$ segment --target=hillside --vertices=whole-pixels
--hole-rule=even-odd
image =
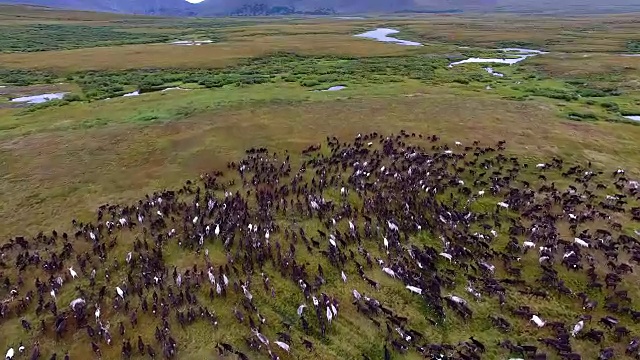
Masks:
[[[103,11],[121,13],[160,15],[198,15],[202,16],[235,14],[252,15],[286,14],[291,12],[306,13],[311,13],[319,9],[325,9],[333,13],[374,12],[382,12],[413,8],[415,5],[412,0],[398,0],[389,2],[380,0],[368,1],[356,1],[334,0],[323,1],[311,0],[263,0],[257,1],[235,0],[228,1],[214,0],[206,0],[199,4],[191,4],[183,0],[155,0],[151,1],[137,0],[132,1],[124,0],[90,0],[86,1],[74,0],[0,0],[0,3],[35,5],[77,10]],[[253,9],[253,12],[246,13],[246,9]]]
[[[191,4],[183,0],[15,0],[0,0],[0,3],[36,5],[67,9],[136,14],[182,16],[245,15],[286,15],[294,13],[301,14],[367,13],[378,12],[423,11],[425,12],[454,10],[459,11],[483,11],[532,12],[536,13],[563,12],[595,13],[640,11],[640,3],[633,0],[612,0],[605,3],[593,0],[584,1],[580,0],[554,1],[546,0],[533,3],[521,0],[389,0],[293,0],[206,0],[198,4]]]
[[[93,11],[133,14],[160,15],[185,16],[197,15],[199,10],[194,5],[182,0],[153,0],[149,1],[103,0],[1,0],[0,3],[11,4],[19,4],[44,6],[63,9]]]

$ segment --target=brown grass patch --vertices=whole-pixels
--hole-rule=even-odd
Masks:
[[[168,44],[133,45],[31,53],[0,54],[0,62],[4,68],[18,68],[49,69],[64,71],[141,68],[150,67],[190,67],[211,68],[220,67],[235,63],[240,59],[265,55],[276,52],[284,51],[307,55],[318,55],[331,54],[353,56],[373,56],[406,54],[414,50],[408,47],[390,45],[378,42],[341,35],[293,35],[289,36],[269,36],[245,38],[246,39],[198,46],[180,46]]]
[[[547,54],[547,55],[534,58],[530,61],[531,65],[540,67],[545,73],[555,77],[561,77],[578,76],[592,74],[623,74],[633,77],[638,77],[638,71],[640,64],[637,57],[628,57],[617,54]]]
[[[104,22],[118,20],[129,19],[152,18],[149,17],[99,12],[78,11],[62,10],[49,8],[41,6],[24,6],[4,5],[0,4],[0,19],[5,24],[27,24],[31,23],[38,24],[45,22]]]

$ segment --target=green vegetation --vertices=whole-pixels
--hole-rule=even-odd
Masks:
[[[77,85],[82,94],[76,94],[75,102],[81,99],[96,100],[117,97],[134,90],[147,93],[178,86],[195,89],[204,88],[243,87],[261,84],[294,84],[313,90],[319,90],[338,85],[346,85],[350,87],[375,87],[411,81],[417,81],[434,86],[462,85],[471,88],[488,85],[501,97],[521,101],[534,97],[542,97],[569,103],[578,101],[592,113],[606,112],[615,114],[619,112],[621,104],[636,98],[633,92],[624,93],[618,86],[621,81],[620,75],[602,76],[586,78],[582,76],[553,79],[539,70],[533,71],[526,66],[519,67],[495,65],[495,71],[506,73],[506,77],[498,78],[489,74],[479,65],[474,64],[457,66],[452,69],[445,67],[450,60],[445,57],[416,55],[410,56],[386,56],[362,58],[330,55],[324,56],[305,56],[292,53],[276,53],[271,55],[243,60],[237,64],[218,69],[142,69],[119,71],[88,71],[69,74],[28,70],[13,70],[5,69],[0,71],[0,83],[25,86],[45,83],[66,82]],[[472,51],[468,56],[496,56],[496,53]],[[572,113],[570,119],[585,119]],[[595,121],[600,115],[588,118]],[[594,99],[606,100],[599,102]]]
[[[0,26],[0,52],[30,52],[105,46],[166,42],[176,39],[176,35],[151,32],[129,32],[118,29],[112,26],[95,26],[48,24],[17,26]]]
[[[627,42],[627,48],[628,52],[635,53],[640,53],[640,40],[631,40]]]
[[[42,71],[5,69],[0,71],[0,83],[25,86],[45,83],[66,82],[77,85],[82,94],[76,93],[75,102],[82,99],[95,100],[117,97],[137,89],[143,94],[177,86],[195,89],[208,88],[247,87],[262,84],[296,84],[310,90],[320,90],[337,85],[345,85],[351,88],[388,86],[393,83],[416,81],[434,86],[461,85],[470,88],[490,86],[496,95],[517,101],[523,101],[532,97],[541,97],[570,103],[577,102],[591,114],[600,114],[586,117],[580,115],[584,110],[577,109],[567,117],[571,119],[591,120],[605,119],[605,113],[616,114],[620,112],[620,105],[637,99],[634,92],[624,92],[617,86],[622,80],[619,74],[591,76],[565,77],[561,79],[554,79],[538,69],[533,70],[525,65],[520,67],[497,65],[495,71],[506,73],[506,77],[498,78],[484,71],[481,65],[471,64],[447,68],[448,58],[441,56],[384,56],[363,58],[331,55],[321,56],[305,56],[292,53],[276,53],[271,55],[243,60],[237,64],[218,69],[141,69],[118,71],[87,71],[68,74]],[[497,56],[489,51],[471,51],[467,56]],[[56,106],[70,103],[61,101]],[[44,105],[34,108],[39,109],[48,107]]]
[[[620,95],[620,94],[619,90],[615,89],[578,89],[577,91],[578,95],[582,96],[583,97],[599,97],[616,96]]]
[[[549,98],[562,100],[569,101],[573,101],[578,99],[578,95],[577,93],[561,89],[547,88],[534,88],[530,89],[526,89],[528,93],[534,96],[540,96]]]
[[[0,84],[7,84],[11,85],[24,86],[36,84],[50,84],[59,78],[55,74],[48,72],[23,69],[4,69],[0,68]]]
[[[434,79],[434,69],[443,67],[447,62],[442,59],[427,59],[418,56],[408,57],[380,57],[363,59],[331,56],[300,56],[293,54],[276,54],[272,56],[244,61],[237,65],[217,70],[152,69],[147,70],[87,72],[67,75],[64,79],[78,84],[88,99],[100,99],[122,95],[131,88],[140,89],[142,93],[155,91],[179,84],[197,84],[208,89],[232,85],[239,86],[259,84],[269,82],[293,82],[309,88],[322,88],[345,83],[353,84],[358,83],[381,84],[409,79],[425,81]],[[55,80],[55,76],[47,73],[19,70],[0,70],[0,82],[18,85],[30,85],[45,82],[49,83]]]
[[[569,119],[579,121],[594,121],[598,119],[597,115],[594,114],[589,112],[585,113],[581,113],[573,111],[572,111],[567,114],[567,115]]]
[[[508,41],[500,41],[496,44],[498,48],[522,48],[539,50],[545,47],[545,43],[534,42],[530,41],[514,40],[510,40]]]

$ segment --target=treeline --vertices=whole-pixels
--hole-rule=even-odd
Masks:
[[[398,10],[393,13],[401,14],[405,14],[403,13],[410,14],[448,14],[461,13],[464,11],[461,9],[452,9],[434,10],[408,9],[404,9],[402,10]]]
[[[246,4],[238,8],[230,13],[231,16],[263,16],[286,15],[292,15],[296,14],[303,15],[333,15],[337,13],[334,8],[320,8],[310,11],[302,11],[296,10],[296,8],[292,6],[273,6],[263,3],[255,3],[253,4]]]

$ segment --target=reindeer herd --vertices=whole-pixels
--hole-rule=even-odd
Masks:
[[[128,205],[100,205],[92,222],[72,221],[71,226],[40,233],[33,237],[15,236],[0,246],[0,330],[12,323],[21,323],[22,331],[5,335],[6,359],[77,359],[92,352],[96,358],[190,358],[190,349],[179,341],[192,325],[206,326],[212,342],[203,344],[211,358],[222,357],[245,359],[332,358],[322,352],[327,338],[339,336],[335,323],[352,327],[346,316],[358,317],[370,325],[379,340],[376,351],[353,349],[352,359],[387,359],[413,354],[429,359],[603,359],[640,358],[640,309],[635,268],[640,261],[640,242],[633,226],[640,218],[638,185],[621,169],[606,173],[587,165],[568,165],[560,158],[533,165],[506,154],[504,140],[493,146],[457,142],[448,147],[436,135],[426,136],[403,131],[390,137],[373,132],[343,143],[334,137],[305,149],[301,154],[271,153],[265,148],[251,148],[240,162],[229,162],[226,170],[205,174],[175,190],[158,191]],[[420,319],[393,308],[386,291],[390,286],[405,292],[420,309]],[[496,336],[470,332],[465,324],[486,324]],[[288,304],[285,313],[269,311],[267,299]],[[233,341],[212,340],[224,331],[234,321]],[[176,252],[193,262],[174,264]],[[441,335],[447,326],[452,333],[445,342]],[[563,311],[549,311],[557,303]],[[303,299],[294,304],[284,299]],[[352,328],[352,337],[362,329]]]

